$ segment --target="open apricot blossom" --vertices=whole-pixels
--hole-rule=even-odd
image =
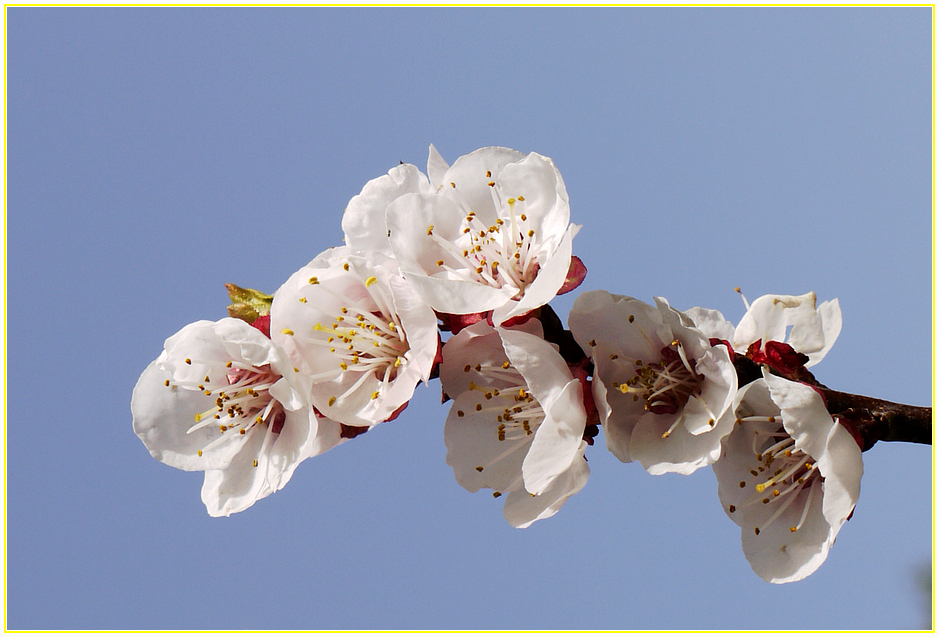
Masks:
[[[589,474],[584,455],[586,444],[583,439],[586,421],[581,382],[575,378],[554,346],[543,339],[539,322],[532,319],[514,329],[493,328],[484,322],[478,322],[449,339],[444,347],[440,375],[444,392],[455,399],[444,426],[444,440],[448,450],[446,460],[453,469],[457,482],[472,493],[484,487],[492,490],[495,497],[508,493],[503,514],[513,526],[524,527],[556,513],[567,499],[583,487]]]
[[[574,301],[567,328],[548,302],[582,284],[587,268],[571,251],[579,226],[571,223],[568,194],[560,172],[549,157],[494,146],[478,149],[448,164],[431,144],[425,172],[404,162],[368,183],[349,201],[341,220],[345,245],[323,251],[271,294],[227,283],[229,319],[191,323],[165,341],[163,352],[141,374],[130,400],[134,430],[154,458],[179,469],[205,472],[201,498],[212,517],[241,511],[286,485],[299,463],[400,416],[422,384],[440,378],[444,402],[453,401],[442,429],[447,461],[459,485],[472,493],[485,488],[504,498],[503,516],[520,529],[554,515],[589,479],[586,451],[603,428],[607,449],[623,462],[638,461],[649,474],[687,474],[711,465],[725,513],[742,528],[743,551],[753,570],[767,582],[799,581],[819,568],[858,500],[864,451],[883,439],[932,444],[932,410],[831,390],[807,370],[824,359],[842,330],[838,299],[817,304],[816,294],[759,296],[735,326],[717,310],[695,307],[681,313],[658,296],[653,304],[601,290],[583,293]]]
[[[575,301],[569,320],[572,334],[594,363],[593,393],[609,449],[623,462],[639,461],[648,472],[655,474],[670,472],[688,474],[715,461],[719,455],[722,441],[730,432],[734,419],[725,417],[737,388],[737,378],[727,350],[723,345],[713,345],[688,317],[670,307],[664,299],[656,297],[656,307],[633,298],[600,290],[582,293]]]
[[[323,414],[346,425],[369,427],[390,418],[409,401],[418,382],[428,382],[438,349],[439,338],[435,313],[414,292],[399,273],[393,259],[380,253],[359,253],[346,246],[327,250],[288,279],[275,294],[271,308],[271,332],[273,340],[285,349],[293,362],[309,379],[313,405]]]
[[[720,459],[712,466],[718,481],[719,498],[727,515],[740,526],[744,553],[757,575],[770,582],[782,583],[800,580],[814,572],[824,561],[841,527],[851,515],[858,500],[863,466],[860,448],[850,433],[828,414],[821,396],[809,386],[773,375],[764,368],[763,377],[742,388],[734,402],[735,428],[725,442]]]
[[[446,314],[471,314],[491,312],[494,325],[523,315],[549,302],[555,295],[580,283],[567,281],[572,262],[572,240],[580,226],[570,224],[570,210],[567,192],[559,171],[549,158],[533,153],[527,155],[505,148],[487,147],[461,157],[449,167],[431,151],[433,193],[411,192],[395,198],[385,209],[385,222],[391,247],[404,275],[420,296],[438,312]]]
[[[201,321],[188,325],[165,341],[163,353],[146,368],[135,386],[131,404],[134,429],[154,458],[178,469],[206,472],[201,496],[211,516],[227,515],[246,509],[256,501],[285,486],[300,461],[323,452],[340,442],[338,424],[316,416],[311,405],[306,384],[290,363],[285,352],[257,329],[238,319],[225,318],[217,322]]]

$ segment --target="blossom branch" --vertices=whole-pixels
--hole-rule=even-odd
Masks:
[[[775,375],[807,383],[815,388],[825,399],[829,413],[840,421],[855,437],[863,451],[867,451],[879,441],[894,441],[933,444],[932,408],[907,405],[870,397],[833,390],[818,382],[810,372],[801,367],[798,374],[788,374],[769,364],[770,369]],[[760,377],[760,366],[748,357],[737,357],[734,362],[741,386]]]
[[[933,436],[931,408],[906,405],[860,395],[851,394],[822,387],[818,387],[826,401],[830,413],[844,423],[856,430],[863,442],[862,451],[869,450],[878,440],[931,444]]]

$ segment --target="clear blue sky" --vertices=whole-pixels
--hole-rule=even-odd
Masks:
[[[591,480],[555,517],[518,531],[503,521],[500,501],[460,489],[446,463],[438,383],[419,390],[402,417],[301,466],[285,489],[228,519],[209,518],[199,497],[202,475],[174,470],[153,460],[131,429],[130,395],[138,376],[173,332],[190,322],[225,316],[225,282],[272,291],[321,250],[342,242],[341,210],[363,185],[403,160],[424,167],[430,142],[449,160],[488,144],[552,156],[568,184],[573,222],[584,225],[573,246],[590,270],[582,290],[602,288],[648,301],[660,294],[677,307],[712,306],[736,322],[745,310],[733,286],[749,295],[808,292],[840,300],[845,329],[815,374],[830,387],[918,405],[932,402],[932,13],[930,8],[481,10],[6,8],[7,183],[6,618],[9,629],[525,629],[914,629],[931,620],[919,578],[932,561],[932,448],[883,442],[867,453],[859,503],[824,565],[804,582],[768,585],[751,572],[740,547],[739,529],[721,511],[713,472],[657,477],[615,460],[600,441],[588,452]],[[552,303],[564,318],[574,298],[571,294]]]

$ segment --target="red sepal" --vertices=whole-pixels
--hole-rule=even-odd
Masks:
[[[260,315],[251,325],[263,333],[266,337],[270,339],[270,323],[271,321],[269,313],[265,315]]]
[[[572,255],[568,273],[564,282],[556,294],[560,295],[569,292],[578,287],[583,281],[587,273],[587,269],[580,258]]]

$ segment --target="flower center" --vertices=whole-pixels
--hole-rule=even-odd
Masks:
[[[796,448],[794,440],[775,417],[752,416],[737,419],[736,426],[744,422],[748,423],[753,433],[752,448],[755,462],[749,471],[751,475],[761,481],[755,484],[755,494],[739,506],[772,506],[777,508],[762,527],[755,527],[754,532],[758,535],[795,504],[801,504],[802,510],[797,523],[788,529],[793,533],[801,529],[807,517],[816,492],[824,480],[818,469],[818,463],[811,456]],[[741,481],[740,488],[747,488],[747,481]],[[731,504],[730,513],[737,508]]]
[[[407,339],[391,300],[386,298],[385,291],[374,276],[370,276],[363,282],[368,292],[358,303],[346,297],[342,297],[328,286],[321,285],[320,289],[327,292],[340,302],[340,312],[331,324],[316,323],[312,328],[314,332],[311,337],[296,336],[292,330],[284,329],[285,333],[301,340],[307,340],[326,351],[338,368],[312,375],[312,381],[331,380],[346,372],[361,374],[357,381],[340,396],[331,397],[329,403],[331,405],[353,393],[372,376],[385,384],[392,382],[408,361],[405,356],[409,349]],[[371,396],[373,400],[379,397],[380,391],[374,391]],[[318,283],[314,278],[309,282]]]
[[[427,232],[439,246],[446,251],[449,258],[438,260],[436,265],[457,279],[470,281],[501,289],[506,286],[519,290],[512,299],[518,300],[537,275],[539,265],[533,248],[538,242],[537,234],[524,211],[525,200],[523,196],[511,197],[503,204],[493,181],[488,183],[493,189],[495,204],[501,211],[494,224],[486,226],[473,211],[468,212],[462,223],[460,236],[453,242],[436,234],[433,225],[429,226]]]
[[[228,436],[243,436],[256,427],[269,427],[272,433],[279,433],[283,427],[286,416],[282,405],[270,395],[269,390],[281,377],[267,365],[255,366],[243,361],[228,361],[224,370],[212,369],[207,373],[202,381],[165,381],[166,387],[174,392],[177,388],[203,393],[207,397],[215,396],[214,406],[194,415],[195,425],[187,430],[187,435],[205,427],[217,427],[220,435],[206,447],[197,452],[199,456],[222,443]],[[187,357],[186,364],[191,366],[194,362]]]
[[[474,367],[468,364],[464,368],[465,374],[474,369],[492,379],[506,381],[506,386],[499,388],[495,387],[481,386],[471,381],[468,385],[469,390],[478,393],[480,401],[475,404],[475,415],[491,420],[499,441],[507,443],[506,448],[494,459],[490,461],[490,465],[495,464],[529,442],[529,436],[533,435],[545,418],[545,413],[541,405],[531,394],[522,376],[507,361],[500,366],[485,365],[479,364]],[[467,415],[462,411],[457,411],[457,416],[462,418]],[[481,473],[485,467],[479,466],[475,469]]]
[[[645,364],[640,360],[632,360],[635,375],[623,383],[612,382],[612,386],[625,394],[631,394],[634,401],[643,400],[646,410],[656,414],[676,414],[682,409],[691,395],[699,393],[702,377],[695,372],[695,360],[687,356],[680,341],[676,339],[672,343],[661,350],[661,359],[656,362]],[[620,356],[613,354],[610,359],[616,360]]]

